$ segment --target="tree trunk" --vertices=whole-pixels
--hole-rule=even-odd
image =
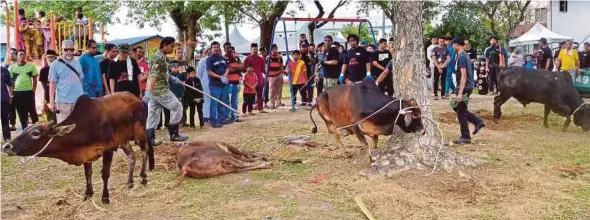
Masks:
[[[186,62],[192,63],[194,56],[195,45],[197,32],[197,21],[200,16],[194,14],[190,14],[187,18],[187,29],[185,41],[185,46],[184,57]],[[186,43],[190,41],[192,43]]]
[[[272,39],[274,24],[274,19],[272,20],[263,20],[260,25],[260,41],[261,46],[265,48],[270,49]]]
[[[397,128],[392,136],[383,147],[377,149],[372,158],[372,166],[371,171],[375,173],[384,174],[389,176],[410,169],[422,169],[435,166],[436,163],[445,170],[450,171],[457,165],[475,165],[476,161],[463,157],[451,152],[447,152],[436,139],[434,125],[428,118],[433,119],[428,96],[425,61],[423,38],[423,1],[396,1],[393,5],[395,13],[394,18],[394,46],[396,52],[393,58],[393,74],[395,97],[404,98],[415,98],[420,104],[426,134],[422,136],[415,134],[407,134]]]

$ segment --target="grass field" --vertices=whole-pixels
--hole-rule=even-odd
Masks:
[[[100,174],[101,162],[95,163],[93,179],[95,195],[92,201],[83,202],[84,184],[83,168],[68,165],[58,160],[38,158],[23,165],[18,164],[18,158],[2,156],[2,181],[1,192],[2,218],[7,219],[262,219],[270,217],[274,219],[365,219],[352,198],[359,195],[377,219],[590,219],[590,134],[582,132],[580,128],[572,125],[567,132],[560,131],[564,118],[551,114],[549,130],[542,127],[542,105],[532,104],[525,109],[513,99],[503,106],[504,115],[499,125],[491,122],[492,97],[474,95],[470,107],[484,118],[488,125],[471,145],[449,147],[448,150],[486,160],[485,164],[475,168],[461,168],[449,173],[439,170],[429,177],[422,177],[431,170],[414,170],[389,178],[377,176],[364,177],[358,174],[368,165],[353,163],[354,159],[331,159],[340,151],[330,151],[326,148],[304,148],[299,146],[266,144],[257,139],[245,145],[244,149],[266,155],[273,163],[272,169],[233,174],[207,179],[186,179],[179,188],[172,188],[179,174],[168,151],[174,147],[166,143],[157,149],[157,168],[149,174],[148,186],[140,186],[137,169],[135,189],[125,190],[127,159],[121,151],[116,152],[110,181],[111,205],[100,204],[102,185]],[[220,129],[183,129],[194,140],[223,141],[239,147],[253,137],[264,137],[270,140],[288,135],[310,135],[311,124],[306,109],[291,114],[287,109],[277,109],[268,114],[259,114]],[[458,124],[446,101],[432,101],[436,116],[447,139],[456,138],[459,133]],[[333,146],[336,141],[328,134],[324,124],[320,122],[318,134],[312,135],[310,140]],[[360,146],[356,138],[349,136],[343,140],[346,146]],[[583,174],[575,174],[561,170],[574,167],[582,169]],[[280,161],[302,159],[304,163],[288,163]],[[166,137],[166,131],[158,131],[158,137]],[[321,119],[315,114],[316,122]]]

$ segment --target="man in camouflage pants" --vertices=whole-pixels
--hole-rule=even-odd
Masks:
[[[166,60],[166,54],[172,53],[174,48],[175,39],[171,37],[166,37],[161,41],[159,51],[151,56],[149,64],[149,76],[148,83],[145,94],[143,98],[144,102],[148,103],[147,130],[148,140],[153,143],[155,136],[155,129],[158,125],[161,115],[162,107],[168,109],[170,112],[170,120],[168,125],[168,129],[170,137],[170,141],[176,141],[180,142],[188,140],[188,137],[179,134],[179,125],[180,125],[183,113],[183,108],[181,103],[169,89],[168,81],[181,82],[178,78],[169,75],[168,70],[168,64]]]

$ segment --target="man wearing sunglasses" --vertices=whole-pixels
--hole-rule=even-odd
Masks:
[[[98,47],[96,41],[90,39],[87,44],[87,53],[83,54],[79,59],[80,64],[84,75],[84,79],[83,86],[84,94],[91,98],[94,98],[103,96],[103,86],[100,65],[99,61],[95,57],[98,51]]]
[[[50,66],[49,73],[49,108],[53,111],[59,110],[56,116],[58,123],[64,120],[72,111],[77,98],[84,94],[82,83],[84,78],[82,71],[82,68],[78,60],[74,60],[74,42],[71,40],[64,40],[62,43],[62,56]]]

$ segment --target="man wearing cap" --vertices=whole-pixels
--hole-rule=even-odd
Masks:
[[[74,42],[71,40],[64,40],[62,43],[62,56],[52,63],[49,70],[49,102],[48,107],[54,112],[59,111],[56,115],[57,121],[58,123],[62,121],[71,114],[75,103],[78,97],[84,94],[83,89],[83,81],[84,77],[80,63],[74,59]]]
[[[348,42],[352,47],[346,53],[346,57],[339,79],[340,83],[345,83],[345,78],[347,78],[349,83],[358,83],[365,79],[372,79],[371,72],[371,67],[370,56],[369,52],[365,49],[358,46],[359,39],[357,35],[352,34],[347,37]]]
[[[138,97],[141,97],[140,91],[139,78],[141,71],[136,61],[130,57],[131,47],[125,43],[118,45],[119,51],[119,55],[116,61],[110,65],[108,72],[109,72],[109,79],[110,91],[112,95],[112,93],[125,91],[133,94]]]
[[[488,73],[488,81],[490,90],[492,95],[494,95],[497,93],[497,89],[498,79],[500,71],[501,59],[503,57],[507,57],[507,53],[506,49],[498,45],[498,38],[493,35],[490,39],[490,47],[486,48],[484,52],[484,55],[486,59],[486,69]]]
[[[452,101],[451,105],[456,113],[460,125],[461,137],[453,142],[455,144],[467,144],[471,143],[471,136],[468,122],[470,122],[476,126],[473,132],[474,135],[478,133],[485,125],[483,121],[476,115],[468,111],[468,107],[469,97],[473,91],[474,85],[473,71],[469,56],[464,50],[465,40],[461,38],[455,38],[452,43],[455,51],[457,52],[455,73],[456,75],[458,89],[456,93],[457,95],[456,102]]]
[[[582,69],[586,69],[590,68],[590,44],[589,42],[585,42],[584,45],[584,50],[580,52],[580,60],[581,60],[580,64],[580,68]]]
[[[159,50],[150,57],[149,68],[149,77],[147,86],[147,90],[144,96],[143,100],[148,103],[147,132],[149,142],[153,143],[155,139],[155,130],[161,118],[162,107],[168,109],[171,113],[168,129],[170,137],[170,141],[180,141],[180,142],[188,140],[188,137],[179,134],[179,127],[182,117],[182,104],[169,89],[169,81],[180,82],[178,78],[169,75],[169,69],[165,54],[169,54],[173,52],[174,48],[175,39],[171,37],[164,37],[160,43]]]
[[[97,43],[94,40],[90,39],[87,44],[87,53],[83,54],[79,59],[80,64],[84,75],[84,80],[83,84],[84,94],[91,98],[94,98],[103,96],[103,85],[101,75],[100,64],[94,56],[97,55],[98,49]]]
[[[544,69],[550,71],[552,70],[552,63],[553,65],[552,58],[552,54],[551,50],[548,46],[547,44],[547,40],[545,38],[541,38],[539,41],[540,47],[538,52],[537,67],[538,70]]]
[[[321,62],[322,68],[324,72],[324,90],[338,85],[339,75],[341,71],[340,66],[342,63],[340,60],[340,53],[335,45],[333,45],[333,38],[330,34],[324,37],[324,54],[323,58],[324,58]]]
[[[262,113],[268,113],[264,111],[263,102],[263,95],[264,83],[266,80],[264,74],[262,74],[266,72],[266,68],[265,59],[259,56],[257,51],[258,47],[256,43],[251,43],[251,54],[247,56],[243,62],[244,66],[251,65],[253,66],[254,72],[257,77],[258,81],[256,89],[256,105],[255,109]]]

